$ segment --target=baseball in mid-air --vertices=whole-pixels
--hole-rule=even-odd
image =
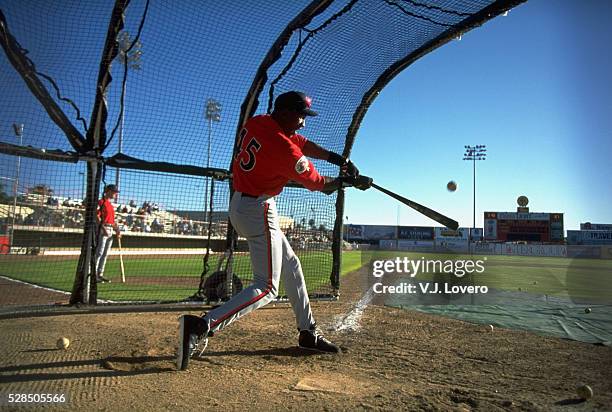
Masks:
[[[451,180],[447,184],[447,190],[451,192],[453,192],[457,190],[457,186],[456,182]]]
[[[69,346],[70,345],[70,341],[69,339],[65,337],[60,337],[62,338],[59,338],[56,344],[58,349],[62,349],[66,350]]]
[[[591,311],[592,311],[590,307],[587,307],[584,309],[585,313],[589,314],[587,313],[591,313]]]
[[[590,386],[585,384],[581,384],[576,388],[576,392],[580,399],[588,400],[588,399],[592,398],[593,394],[593,390]]]

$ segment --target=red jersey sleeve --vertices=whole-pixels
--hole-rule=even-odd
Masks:
[[[290,140],[282,137],[281,142],[283,146],[283,151],[288,155],[281,157],[281,171],[285,177],[301,184],[311,191],[322,190],[325,182],[325,180],[318,172],[311,161],[304,156],[300,148]],[[306,139],[301,136],[304,142]]]
[[[294,134],[291,138],[291,140],[294,144],[298,146],[301,151],[303,151],[304,146],[307,141],[307,139],[303,136],[298,134]]]
[[[104,203],[104,199],[100,199],[98,202],[97,215],[101,220],[102,218],[103,209]]]

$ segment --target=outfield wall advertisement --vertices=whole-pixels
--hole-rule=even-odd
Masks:
[[[398,226],[398,239],[411,240],[434,240],[434,227],[409,226]]]
[[[452,230],[445,227],[435,227],[434,230],[435,240],[452,240],[463,239],[467,240],[469,236],[469,228],[459,228],[456,230]]]
[[[612,231],[600,230],[567,230],[567,240],[568,244],[573,245],[612,245]]]
[[[496,244],[496,254],[508,255],[531,256],[554,257],[567,257],[567,248],[563,245],[541,245],[519,244]]]
[[[587,230],[606,231],[612,231],[612,224],[602,224],[592,223],[586,222],[588,223],[581,223],[580,226],[580,230]]]
[[[396,226],[378,225],[364,225],[363,235],[364,239],[371,240],[389,240],[396,239],[397,228]]]

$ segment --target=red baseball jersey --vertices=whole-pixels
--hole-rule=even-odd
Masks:
[[[97,214],[100,219],[102,224],[108,224],[113,225],[115,222],[115,212],[113,207],[111,203],[108,199],[104,199],[99,200]]]
[[[276,121],[269,115],[261,115],[249,119],[241,132],[239,145],[240,151],[234,160],[232,169],[233,177],[233,186],[236,191],[258,196],[264,194],[274,196],[280,193],[290,179],[301,184],[312,191],[322,189],[324,185],[324,179],[317,171],[311,161],[306,158],[302,152],[307,139],[300,135],[296,134],[290,137],[286,136]]]

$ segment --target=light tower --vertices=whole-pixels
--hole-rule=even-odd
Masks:
[[[205,118],[208,120],[208,136],[207,155],[206,168],[210,168],[211,149],[212,131],[212,122],[221,122],[221,103],[211,98],[209,98],[206,102]],[[208,201],[208,192],[209,178],[206,178],[205,189],[205,206],[204,215],[207,216],[209,199]]]
[[[473,225],[468,238],[468,245],[471,252],[471,248],[472,236],[475,231],[476,223],[476,160],[486,160],[486,145],[477,145],[475,146],[465,145],[465,151],[464,155],[463,160],[472,161],[473,163]]]

